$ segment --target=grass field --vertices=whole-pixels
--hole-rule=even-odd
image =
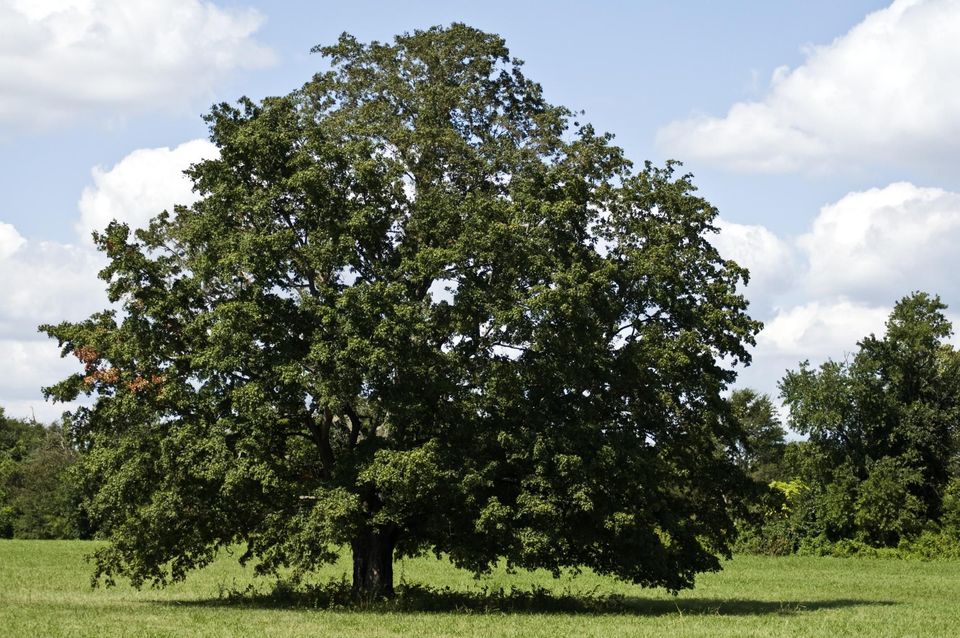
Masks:
[[[784,558],[737,557],[720,573],[701,576],[695,589],[674,597],[664,592],[644,590],[590,574],[554,579],[547,574],[510,574],[500,571],[478,581],[443,562],[424,558],[397,564],[397,578],[413,592],[402,602],[371,610],[335,606],[321,594],[300,597],[267,595],[271,585],[257,580],[226,557],[182,583],[164,590],[90,589],[90,566],[83,561],[94,545],[76,541],[0,541],[0,636],[179,636],[544,636],[960,636],[960,562],[918,562],[874,559]],[[322,579],[336,578],[343,573],[344,565],[321,574]],[[229,593],[245,590],[252,581],[260,592],[234,596]],[[413,583],[429,583],[434,589],[420,590]]]

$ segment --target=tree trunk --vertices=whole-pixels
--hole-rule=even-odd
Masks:
[[[393,597],[394,593],[393,586],[393,557],[397,534],[395,530],[378,528],[365,530],[351,543],[353,558],[353,594],[363,598]]]

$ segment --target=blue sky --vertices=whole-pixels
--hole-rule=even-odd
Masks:
[[[214,102],[285,93],[301,85],[323,62],[309,47],[332,42],[345,30],[363,40],[388,39],[402,31],[458,21],[501,34],[552,101],[586,111],[586,119],[612,133],[634,161],[680,159],[721,214],[720,249],[753,269],[755,282],[747,289],[755,315],[767,323],[743,382],[774,394],[778,377],[801,358],[843,357],[865,333],[882,330],[884,317],[896,299],[918,288],[940,293],[948,304],[960,306],[953,241],[960,238],[960,179],[954,168],[960,129],[960,91],[952,85],[960,59],[960,4],[954,0],[837,1],[519,2],[245,2],[241,0],[0,0],[0,243],[0,345],[8,355],[7,375],[0,381],[0,404],[11,414],[51,419],[63,409],[43,402],[38,389],[73,369],[35,330],[37,323],[80,318],[104,305],[87,233],[114,216],[139,224],[163,207],[191,198],[178,173],[186,164],[212,153],[200,115]]]
[[[885,2],[852,0],[841,3],[820,0],[777,2],[735,0],[728,2],[563,2],[217,2],[217,6],[233,9],[255,8],[265,19],[253,38],[276,51],[276,64],[224,74],[193,99],[171,108],[162,101],[130,110],[107,108],[75,119],[68,125],[35,129],[17,121],[0,128],[0,188],[5,195],[2,214],[28,237],[65,240],[74,238],[70,220],[75,216],[77,195],[88,182],[91,167],[113,165],[133,149],[174,145],[207,133],[200,116],[212,102],[285,93],[305,82],[322,61],[308,52],[313,45],[333,42],[345,30],[364,40],[387,39],[402,31],[459,21],[504,35],[513,54],[525,61],[529,75],[541,82],[552,101],[585,111],[596,127],[613,132],[632,158],[661,161],[671,154],[654,143],[657,129],[675,119],[695,112],[721,113],[733,102],[759,95],[776,66],[800,64],[804,45],[831,41]],[[797,185],[793,180],[767,179],[763,184],[731,178],[686,161],[711,199],[739,221],[769,222],[769,208],[750,192],[758,188],[770,193],[791,189],[799,196],[812,190],[823,191],[822,199],[838,189],[819,183]],[[806,211],[794,196],[787,199],[795,214],[778,211],[785,228]]]

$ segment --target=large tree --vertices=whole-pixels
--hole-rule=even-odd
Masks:
[[[501,558],[522,569],[585,566],[644,585],[690,587],[697,572],[716,569],[733,531],[724,506],[724,487],[733,469],[715,444],[725,426],[723,392],[758,328],[737,289],[747,273],[721,257],[708,241],[716,211],[672,165],[635,170],[619,148],[564,108],[550,105],[496,36],[457,24],[399,36],[391,43],[362,44],[348,35],[320,51],[330,66],[290,95],[216,106],[207,117],[220,156],[188,170],[201,199],[134,232],[116,222],[95,239],[110,261],[102,275],[119,310],[45,328],[84,369],[47,390],[58,400],[93,394],[95,402],[76,411],[71,422],[97,493],[88,507],[113,542],[97,553],[98,575],[164,583],[210,561],[220,547],[242,542],[261,572],[291,566],[298,574],[334,557],[343,544],[352,547],[355,590],[367,594],[391,594],[393,558],[433,549],[465,568],[482,571]]]

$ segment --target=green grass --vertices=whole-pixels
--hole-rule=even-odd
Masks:
[[[370,609],[332,605],[329,588],[318,588],[310,595],[268,595],[270,583],[255,579],[227,556],[182,583],[164,590],[90,589],[90,567],[83,559],[95,545],[77,541],[0,541],[0,636],[191,636],[544,636],[884,636],[960,636],[960,561],[922,562],[877,559],[787,558],[736,557],[721,573],[701,576],[695,589],[674,597],[664,592],[644,590],[590,574],[554,579],[547,574],[497,572],[479,580],[431,558],[408,560],[396,565],[397,580],[406,583],[408,593],[401,601]],[[344,574],[344,564],[321,573],[321,581]],[[253,581],[257,592],[231,597],[229,593],[243,590]]]

